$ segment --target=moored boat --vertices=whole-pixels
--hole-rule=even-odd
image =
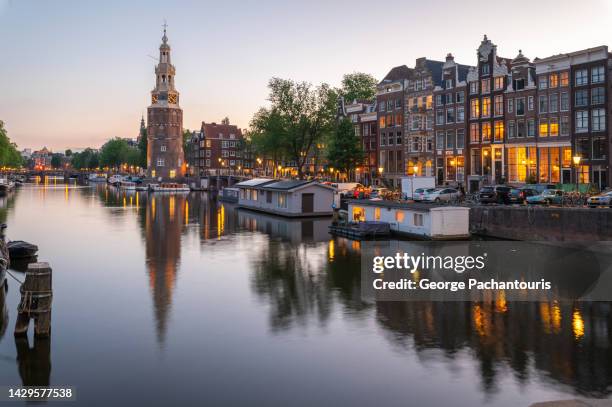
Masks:
[[[10,241],[7,243],[10,259],[25,258],[35,257],[38,250],[38,246],[24,241],[19,240],[17,241]]]
[[[120,175],[116,174],[108,178],[108,182],[109,184],[117,186],[123,179],[124,177]]]
[[[89,174],[88,179],[89,182],[106,182],[107,180],[107,179],[105,174],[99,174],[91,173],[93,174]]]
[[[149,187],[150,191],[155,192],[164,192],[177,193],[190,192],[190,189],[188,185],[183,183],[161,183],[159,184],[150,184]]]

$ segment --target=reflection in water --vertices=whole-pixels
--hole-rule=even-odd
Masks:
[[[182,195],[151,195],[147,200],[145,224],[144,228],[146,243],[146,264],[149,277],[149,285],[153,298],[158,339],[159,343],[163,344],[167,328],[168,319],[172,301],[172,297],[180,261],[181,249],[181,231],[184,225],[186,197]]]
[[[136,287],[127,287],[135,296],[144,284],[149,285],[158,344],[163,348],[166,343],[176,357],[158,363],[172,373],[186,368],[184,361],[193,357],[194,370],[188,371],[179,379],[190,385],[196,369],[221,366],[247,384],[257,383],[257,366],[244,363],[251,355],[260,365],[268,363],[280,373],[295,371],[277,359],[311,358],[313,362],[298,366],[318,385],[326,373],[312,369],[324,365],[317,359],[338,353],[338,361],[352,352],[331,344],[364,342],[378,347],[375,360],[381,366],[372,366],[373,373],[389,373],[388,381],[418,395],[420,391],[406,377],[435,363],[447,372],[465,363],[477,369],[478,377],[459,377],[456,381],[466,388],[475,381],[485,397],[505,392],[506,398],[488,399],[493,401],[512,399],[506,384],[513,381],[525,388],[540,390],[547,395],[559,391],[606,398],[612,388],[611,303],[547,301],[539,303],[511,302],[509,292],[477,302],[367,302],[361,299],[360,257],[367,245],[341,238],[331,238],[327,232],[328,219],[289,220],[244,210],[208,199],[207,194],[169,195],[126,192],[103,185],[68,196],[74,206],[79,195],[87,205],[103,205],[115,224],[129,225],[129,219],[138,219],[142,241],[125,241],[135,250],[144,249],[147,278],[139,270]],[[210,270],[198,273],[199,279],[192,279],[201,259],[211,252],[223,259],[242,256],[238,248],[246,243],[249,255],[232,264],[231,275],[237,287],[246,279],[249,283],[241,298],[232,297],[234,290],[206,298],[206,305],[229,311],[233,319],[224,320],[223,312],[213,312],[203,317],[197,291],[185,289],[189,282],[215,282],[202,276]],[[20,376],[24,384],[42,384],[50,380],[50,344],[38,341],[32,350],[26,344],[16,342]],[[195,316],[201,317],[202,329],[222,327],[232,334],[232,338],[202,337],[202,354],[179,349],[181,344],[192,342],[184,336]],[[360,382],[347,371],[346,360],[331,369],[346,388]],[[207,349],[224,353],[218,342],[232,346],[239,342],[236,361],[228,352],[220,362]],[[578,269],[586,263],[567,251],[557,261]],[[142,375],[141,380],[147,382],[156,379],[137,370],[148,361],[149,353],[142,353],[135,366],[125,366]],[[171,316],[172,303],[178,298],[192,310],[185,315]],[[578,292],[585,291],[587,273],[581,275],[584,281],[568,281],[567,286]],[[309,332],[309,341],[302,338],[303,327],[325,327],[324,332]],[[527,257],[521,267],[535,274],[540,272]],[[54,356],[59,358],[57,349],[61,336],[54,337]],[[386,360],[385,349],[393,349],[393,361]],[[52,193],[49,189],[47,198],[36,190],[31,196],[48,199]],[[596,269],[597,257],[589,260],[589,269]],[[327,393],[342,401],[346,394]],[[319,340],[326,345],[313,352]],[[227,393],[227,389],[212,389],[211,392]],[[252,293],[259,303],[250,302]],[[263,328],[258,323],[263,312]],[[150,294],[144,292],[144,304]],[[60,199],[66,191],[58,190]],[[116,357],[125,356],[120,349]],[[179,274],[183,283],[177,285]]]
[[[15,343],[17,351],[17,357],[19,373],[23,386],[48,386],[50,382],[51,366],[50,350],[51,348],[51,341],[50,337],[46,338],[34,338],[34,346],[30,348],[27,336],[15,337]]]

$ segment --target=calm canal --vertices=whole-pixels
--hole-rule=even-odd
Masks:
[[[583,396],[608,398],[612,388],[611,315],[609,303],[580,304],[530,303],[487,304],[477,303],[363,303],[360,298],[360,243],[330,237],[326,231],[329,220],[289,221],[241,210],[210,200],[204,192],[174,197],[119,191],[105,185],[86,187],[51,183],[27,186],[0,201],[0,222],[8,223],[8,238],[31,241],[39,246],[39,261],[48,261],[53,269],[52,335],[49,342],[39,341],[33,349],[12,337],[19,295],[17,283],[9,277],[0,342],[0,383],[6,385],[74,385],[78,401],[69,405],[99,406],[122,405],[305,405],[526,406],[534,402]]]

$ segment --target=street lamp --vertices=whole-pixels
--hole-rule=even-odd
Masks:
[[[576,170],[576,187],[579,192],[579,167],[581,160],[581,156],[577,155],[576,155],[572,157]]]

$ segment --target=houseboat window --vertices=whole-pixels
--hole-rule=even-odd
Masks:
[[[404,221],[405,215],[403,211],[399,210],[395,212],[395,220],[400,223]]]
[[[287,195],[284,193],[279,193],[278,196],[278,207],[281,208],[287,208]]]
[[[414,226],[423,226],[423,214],[415,214],[417,213],[413,214],[413,220]]]
[[[365,212],[364,208],[358,207],[353,207],[352,214],[352,220],[355,222],[361,222],[365,221]]]
[[[254,189],[253,191],[252,189],[252,200],[255,200],[255,202],[258,198],[258,190]]]
[[[266,194],[266,202],[271,204],[272,202],[272,193],[271,191],[267,191]]]
[[[380,208],[375,208],[375,220],[378,221],[380,220],[381,212]]]
[[[240,191],[240,195],[241,199],[245,199],[246,197],[245,191],[246,191],[245,189],[241,189]]]

